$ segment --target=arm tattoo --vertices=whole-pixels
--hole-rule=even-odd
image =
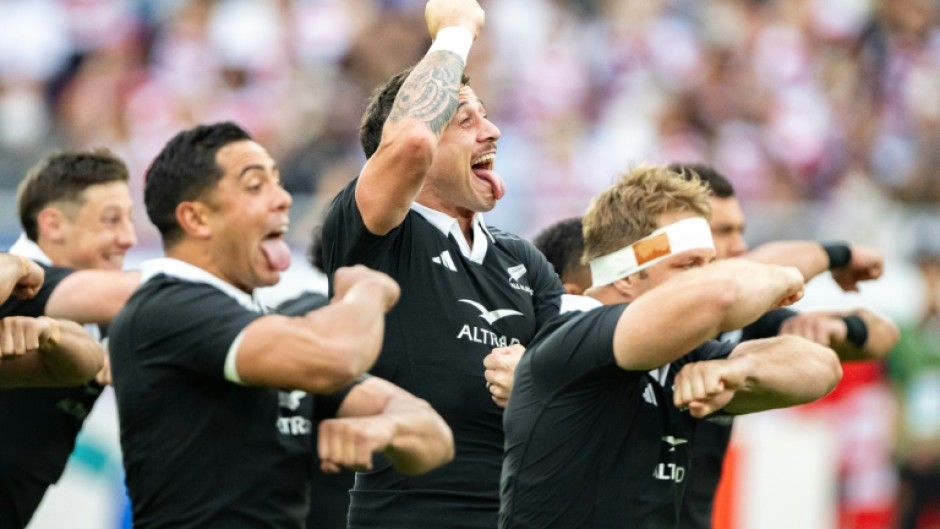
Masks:
[[[401,87],[389,115],[388,121],[397,122],[409,117],[425,122],[435,134],[440,135],[455,113],[458,106],[457,96],[464,66],[459,56],[455,53],[444,51],[438,51],[430,54],[418,64]]]

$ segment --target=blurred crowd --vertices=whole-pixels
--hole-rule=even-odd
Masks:
[[[709,161],[732,178],[743,202],[828,202],[847,179],[858,177],[889,199],[911,202],[940,201],[940,120],[940,33],[934,0],[498,0],[486,4],[489,22],[467,72],[503,134],[498,165],[509,186],[508,205],[497,212],[510,228],[529,235],[552,220],[583,211],[587,200],[630,161]],[[47,148],[108,145],[129,160],[140,188],[140,176],[159,145],[178,129],[200,122],[232,118],[247,128],[280,159],[289,190],[314,195],[313,209],[356,172],[362,160],[356,132],[366,96],[380,80],[418,60],[429,42],[421,28],[424,2],[403,0],[1,0],[0,13],[0,187],[13,188],[24,172]]]
[[[709,162],[729,177],[752,220],[752,239],[837,236],[918,257],[925,275],[925,308],[905,328],[904,356],[895,355],[891,371],[902,398],[901,419],[911,431],[901,447],[914,459],[912,472],[936,466],[940,458],[940,286],[940,227],[899,231],[920,222],[913,212],[932,212],[940,200],[940,4],[935,0],[488,0],[486,31],[475,47],[466,72],[502,135],[496,165],[507,184],[508,196],[488,217],[507,230],[530,236],[553,221],[583,212],[589,199],[631,162]],[[232,119],[246,128],[279,160],[286,188],[298,197],[294,213],[300,227],[315,225],[324,205],[364,162],[356,135],[365,100],[376,84],[418,60],[430,42],[423,28],[423,0],[0,0],[0,191],[12,192],[28,168],[50,149],[108,146],[128,162],[138,205],[147,164],[172,134],[195,123]],[[143,245],[156,243],[156,233],[139,209],[136,220]],[[0,234],[11,241],[18,230],[13,214],[0,223]],[[306,244],[307,229],[293,230],[298,248]]]

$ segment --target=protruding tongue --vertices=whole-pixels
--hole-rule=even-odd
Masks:
[[[488,182],[491,186],[495,199],[498,200],[504,196],[505,192],[504,184],[500,176],[495,172],[490,170],[479,168],[474,168],[473,171],[476,176],[481,179]]]
[[[261,244],[261,248],[271,268],[280,272],[284,271],[290,266],[291,260],[291,252],[286,242],[280,238],[267,238]]]

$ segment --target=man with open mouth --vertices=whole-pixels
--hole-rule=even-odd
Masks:
[[[484,22],[484,13],[475,0],[432,0],[426,3],[426,18],[433,43],[425,57],[412,68],[398,74],[377,90],[361,121],[360,138],[367,160],[358,177],[335,197],[324,224],[324,262],[334,290],[336,268],[359,263],[391,275],[402,287],[402,302],[387,315],[387,330],[381,354],[371,373],[386,378],[429,402],[453,428],[457,455],[451,464],[423,476],[407,477],[385,464],[357,475],[350,502],[349,528],[438,527],[485,529],[495,528],[499,507],[498,487],[503,445],[502,412],[498,396],[489,392],[484,359],[494,351],[527,344],[541,326],[558,313],[563,288],[545,258],[529,242],[485,224],[481,214],[491,210],[506,192],[496,166],[500,131],[487,117],[486,108],[463,75],[467,55]]]
[[[417,474],[438,467],[453,458],[452,432],[428,404],[380,378],[360,376],[375,362],[384,330],[384,314],[399,300],[399,286],[386,275],[359,266],[338,270],[331,304],[296,317],[268,314],[253,292],[258,287],[274,285],[291,261],[285,237],[291,198],[280,184],[278,166],[265,149],[234,123],[217,123],[184,130],[170,140],[147,171],[145,193],[148,216],[160,231],[166,257],[145,262],[141,268],[142,284],[112,324],[111,344],[113,381],[121,426],[121,443],[134,524],[138,529],[200,527],[303,529],[306,521],[313,458],[318,454],[322,471],[372,468],[372,453],[379,453],[402,473]],[[316,447],[312,428],[318,428]]]

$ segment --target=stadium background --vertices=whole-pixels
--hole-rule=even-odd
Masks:
[[[470,80],[502,133],[497,164],[509,194],[486,220],[528,237],[555,220],[582,213],[590,198],[631,162],[709,162],[731,177],[748,217],[748,241],[753,245],[772,239],[845,239],[882,248],[888,260],[885,279],[847,296],[822,277],[811,283],[803,307],[864,305],[904,322],[918,318],[925,297],[911,260],[918,251],[940,252],[940,229],[932,228],[940,194],[940,37],[937,0],[484,0],[488,22],[468,61]],[[244,125],[280,161],[285,185],[295,195],[290,239],[295,263],[280,286],[263,293],[272,303],[304,288],[323,289],[324,280],[303,261],[309,234],[329,198],[364,162],[357,141],[358,117],[373,86],[419,59],[428,46],[421,0],[0,0],[0,244],[7,247],[18,234],[14,189],[26,170],[50,149],[109,147],[128,161],[139,206],[145,166],[173,133],[194,123],[230,119]],[[859,394],[840,404],[746,419],[738,429],[738,469],[728,528],[887,528],[897,479],[890,459],[897,406],[878,366],[872,367]],[[113,398],[107,392],[87,424],[63,482],[50,492],[31,528],[108,528],[126,523]],[[158,237],[140,205],[135,213],[140,245],[127,255],[130,266],[159,253]]]

